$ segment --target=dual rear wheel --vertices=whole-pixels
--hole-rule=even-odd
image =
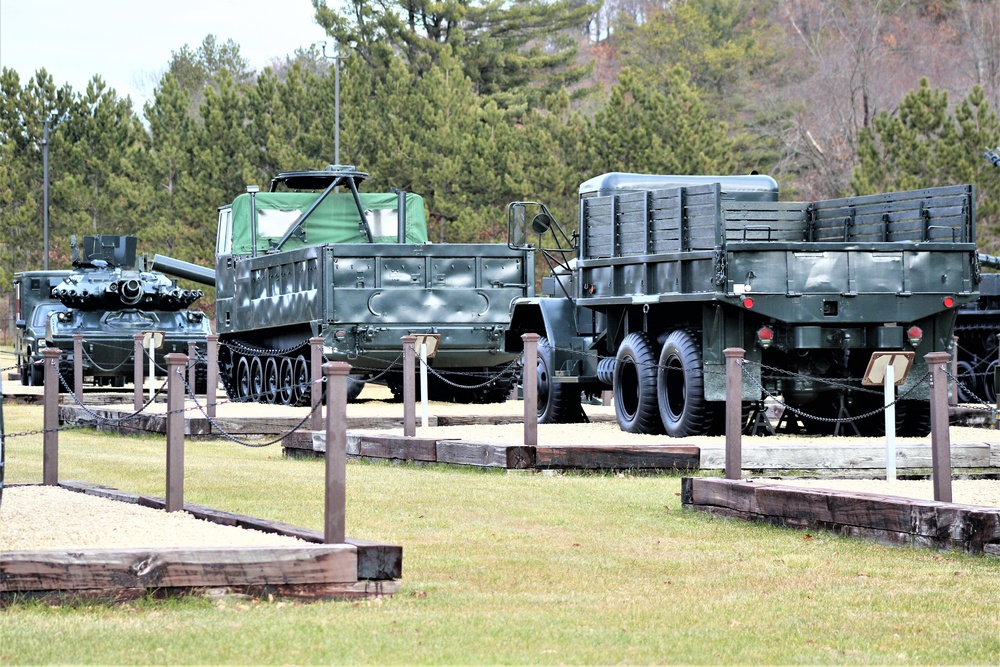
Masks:
[[[622,430],[634,433],[664,433],[672,437],[710,434],[717,421],[715,417],[720,406],[706,400],[701,346],[694,333],[686,330],[677,330],[660,336],[660,352],[646,333],[634,332],[627,335],[618,350],[614,374],[614,394],[617,420]]]
[[[666,434],[672,437],[709,434],[716,430],[722,422],[717,417],[723,413],[722,404],[706,401],[701,346],[695,332],[678,330],[662,335],[655,343],[645,332],[633,332],[626,335],[618,349],[613,374],[613,394],[617,420],[621,430],[632,433]],[[545,337],[538,341],[538,415],[540,423],[570,423],[584,420],[578,384],[555,382],[552,346]]]

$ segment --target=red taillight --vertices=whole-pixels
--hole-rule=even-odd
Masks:
[[[947,308],[951,308],[954,306],[955,302],[953,298],[951,297],[945,297],[943,301],[943,305]]]
[[[764,350],[770,347],[773,341],[774,333],[768,326],[763,326],[757,332],[758,343]]]
[[[743,299],[742,304],[745,308],[750,309],[753,307],[754,303],[753,299],[748,297]]]
[[[922,339],[922,331],[919,327],[915,326],[911,326],[907,331],[907,338],[909,342],[912,346],[917,347],[920,343]]]

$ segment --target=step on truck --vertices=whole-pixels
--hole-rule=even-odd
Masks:
[[[562,259],[542,284],[541,296],[516,300],[505,342],[508,352],[522,350],[521,334],[538,333],[538,418],[544,423],[582,421],[581,397],[611,390],[618,422],[623,431],[681,437],[724,432],[725,348],[744,348],[743,409],[745,418],[769,396],[781,401],[796,427],[817,434],[841,432],[839,426],[850,421],[862,436],[884,433],[883,389],[861,384],[874,352],[913,352],[912,368],[897,391],[897,434],[923,435],[929,432],[929,386],[924,354],[951,350],[957,308],[977,299],[980,270],[975,244],[974,187],[965,185],[805,203],[779,201],[777,184],[768,176],[677,176],[607,173],[579,186],[579,230],[567,237],[541,202],[515,202],[508,206],[509,245],[524,248],[532,232],[556,234],[558,241],[545,255]]]
[[[219,336],[219,373],[231,398],[292,405],[308,404],[311,370],[310,338],[323,337],[323,360],[350,362],[349,399],[355,399],[368,379],[387,384],[395,396],[402,397],[402,336],[425,336],[436,352],[429,359],[428,398],[458,402],[501,402],[509,396],[513,382],[520,377],[519,352],[504,351],[503,340],[513,299],[534,295],[534,249],[497,244],[428,243],[424,199],[413,192],[359,192],[368,174],[347,166],[333,166],[321,171],[285,172],[273,179],[266,193],[251,187],[228,205],[220,208],[215,270],[157,255],[153,264],[159,270],[216,287],[216,332]]]

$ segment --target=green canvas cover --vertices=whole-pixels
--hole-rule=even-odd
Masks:
[[[332,243],[368,243],[367,239],[359,223],[357,207],[350,192],[330,193],[302,224],[306,237],[305,243],[295,234],[283,245],[282,250]],[[255,196],[258,219],[257,252],[264,252],[272,247],[271,241],[278,242],[298,217],[316,201],[320,193],[308,192],[259,192]],[[358,193],[376,243],[393,243],[397,242],[396,211],[399,197],[394,193]],[[249,254],[251,250],[251,196],[245,193],[238,196],[232,204],[232,254]],[[422,196],[406,193],[406,242],[420,244],[427,242],[426,218]]]

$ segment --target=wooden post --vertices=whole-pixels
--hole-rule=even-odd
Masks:
[[[537,427],[538,423],[537,404],[537,343],[540,337],[537,333],[522,334],[524,353],[523,377],[524,397],[524,446],[537,446]]]
[[[320,337],[313,337],[309,339],[311,353],[310,364],[310,392],[312,412],[311,417],[311,429],[316,432],[322,429],[322,414],[320,406],[322,399],[322,388],[318,381],[322,378],[323,355],[323,345],[324,339]]]
[[[188,385],[191,396],[195,396],[197,391],[196,386],[197,345],[195,341],[191,340],[188,343],[188,350],[187,354],[188,358]]]
[[[216,418],[217,387],[218,389],[218,344],[219,336],[216,334],[207,334],[207,372],[206,395],[206,410],[209,417]]]
[[[347,377],[352,366],[343,362],[331,362],[323,365],[322,369],[325,374],[327,405],[326,414],[325,497],[324,542],[330,544],[344,543],[345,539],[346,471],[346,430]]]
[[[166,439],[167,443],[166,462],[166,492],[165,511],[170,512],[183,510],[184,462],[184,393],[183,374],[187,359],[186,355],[178,353],[166,354],[168,395],[167,406]]]
[[[44,388],[43,401],[43,485],[58,485],[58,460],[59,392],[58,365],[61,354],[59,348],[45,347],[42,352],[44,366],[43,373]]]
[[[735,480],[741,479],[742,465],[741,438],[742,434],[742,368],[741,363],[744,357],[745,350],[741,348],[727,348],[723,350],[726,361],[726,445],[725,478]]]
[[[931,420],[931,432],[932,476],[935,501],[952,502],[949,423],[947,396],[948,381],[946,375],[947,365],[950,355],[946,352],[933,352],[925,355],[925,360],[931,373],[931,394],[930,398]]]
[[[948,404],[952,406],[957,405],[959,392],[958,379],[959,381],[957,359],[959,345],[958,347],[959,336],[953,336],[953,353],[951,359],[951,377],[953,380],[949,379],[950,392],[948,396]]]
[[[416,336],[412,335],[402,336],[403,348],[403,393],[404,415],[404,436],[415,436],[415,348]]]
[[[134,373],[133,377],[134,387],[134,411],[138,412],[142,409],[143,403],[142,395],[143,375],[143,333],[137,333],[133,335],[134,345]]]
[[[74,380],[73,385],[73,392],[82,403],[83,397],[83,334],[77,333],[73,335]]]

